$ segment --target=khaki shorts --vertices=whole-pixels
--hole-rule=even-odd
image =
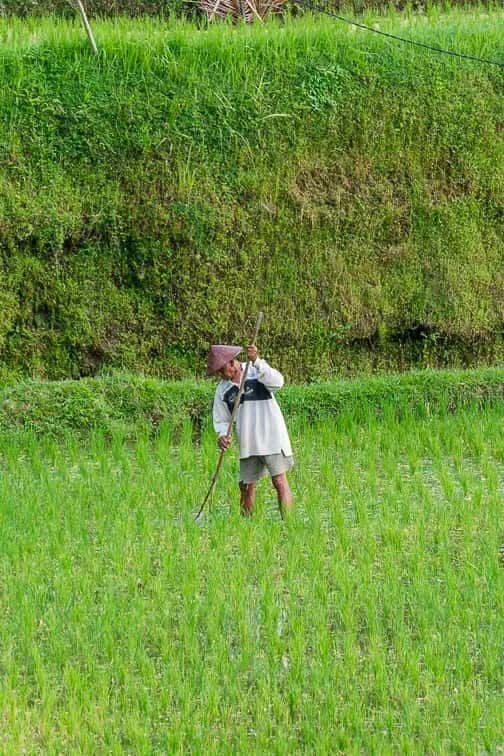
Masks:
[[[246,458],[240,459],[240,475],[239,482],[247,484],[252,483],[266,476],[268,472],[272,477],[286,472],[294,466],[294,461],[293,456],[286,456],[282,451],[281,453],[262,456],[253,456]]]

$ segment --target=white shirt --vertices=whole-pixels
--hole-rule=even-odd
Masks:
[[[285,422],[280,408],[273,394],[275,390],[281,388],[284,383],[283,375],[273,368],[263,359],[258,359],[249,367],[243,395],[235,418],[237,434],[240,446],[240,458],[282,453],[289,457],[293,454]],[[219,437],[227,434],[235,397],[239,390],[239,386],[231,381],[226,379],[220,381],[216,389],[213,407],[213,420],[214,428]],[[242,363],[243,371],[247,363]]]

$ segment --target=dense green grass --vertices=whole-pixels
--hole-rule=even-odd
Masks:
[[[291,476],[296,512],[283,524],[266,481],[259,486],[256,517],[246,522],[238,516],[236,448],[226,460],[211,515],[198,527],[191,519],[206,490],[216,459],[215,434],[206,427],[201,446],[194,447],[189,425],[175,446],[166,424],[154,441],[140,437],[130,444],[117,434],[110,443],[97,430],[86,444],[69,435],[62,441],[8,434],[0,437],[0,580],[1,749],[7,752],[155,753],[160,752],[240,752],[499,753],[503,746],[504,718],[502,704],[503,572],[496,563],[502,531],[502,499],[504,492],[503,404],[484,410],[472,409],[425,419],[368,416],[364,425],[343,411],[337,420],[311,425],[291,422],[297,464]]]
[[[502,70],[416,49],[329,20],[309,17],[250,28],[215,25],[207,31],[177,22],[119,19],[94,25],[101,55],[94,60],[79,23],[48,20],[0,20],[0,305],[0,364],[10,374],[57,378],[92,375],[109,365],[177,378],[192,375],[211,341],[242,341],[253,310],[262,309],[269,315],[262,341],[291,375],[304,380],[315,371],[322,376],[432,365],[455,366],[502,361],[503,263],[504,107]],[[435,6],[425,14],[369,14],[364,21],[419,41],[483,57],[502,58],[503,10],[444,11]]]
[[[59,437],[69,430],[87,436],[92,429],[100,429],[109,435],[118,432],[129,438],[141,431],[154,434],[162,423],[169,424],[175,437],[188,419],[193,424],[193,436],[197,438],[211,408],[216,386],[216,380],[182,381],[164,381],[139,375],[119,373],[77,381],[43,382],[30,381],[6,385],[0,391],[0,431],[25,430]],[[280,403],[288,418],[308,422],[336,417],[343,411],[351,414],[356,422],[366,422],[370,413],[380,417],[388,413],[400,418],[405,414],[412,414],[419,418],[450,412],[469,406],[478,407],[502,402],[504,398],[504,368],[481,368],[477,370],[428,370],[324,382],[313,376],[311,384],[285,386],[280,393]]]

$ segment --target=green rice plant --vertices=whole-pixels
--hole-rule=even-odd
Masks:
[[[370,410],[365,422],[353,421],[347,412],[330,421],[291,423],[297,465],[289,476],[295,497],[295,513],[283,523],[267,480],[259,483],[255,518],[245,521],[239,516],[236,444],[226,456],[212,510],[199,526],[192,521],[218,457],[214,433],[207,423],[196,446],[189,421],[175,440],[167,423],[154,438],[140,430],[134,439],[96,429],[87,440],[68,432],[60,439],[23,432],[0,435],[0,579],[1,749],[7,752],[174,752],[205,749],[211,753],[240,752],[498,752],[503,746],[502,678],[503,572],[498,565],[504,486],[503,404],[420,417],[411,414],[378,416]]]

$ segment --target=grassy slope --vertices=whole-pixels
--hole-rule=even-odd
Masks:
[[[261,307],[269,314],[263,342],[293,377],[431,364],[452,365],[500,359],[504,301],[502,219],[504,176],[502,71],[434,55],[323,20],[304,21],[237,29],[220,26],[205,32],[186,26],[122,20],[95,25],[102,56],[93,61],[79,26],[46,21],[1,22],[0,84],[4,93],[0,109],[0,304],[0,356],[5,371],[55,378],[91,374],[106,364],[176,377],[193,372],[193,357],[202,358],[209,340],[241,341],[251,313]],[[472,54],[502,58],[503,13],[442,13],[436,8],[427,16],[368,17],[383,29]]]

